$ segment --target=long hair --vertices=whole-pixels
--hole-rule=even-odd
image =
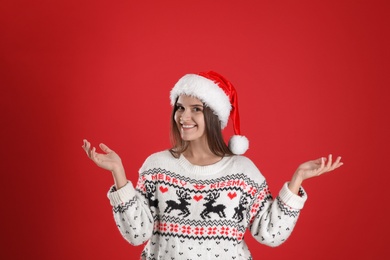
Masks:
[[[203,109],[205,124],[205,132],[207,140],[208,145],[212,153],[221,157],[234,155],[224,141],[221,128],[221,123],[217,115],[215,115],[211,109],[204,104],[204,109]],[[188,148],[188,141],[183,140],[181,137],[180,131],[175,120],[175,114],[178,109],[176,105],[177,99],[175,103],[172,110],[170,128],[170,136],[172,148],[169,150],[174,157],[177,158]]]

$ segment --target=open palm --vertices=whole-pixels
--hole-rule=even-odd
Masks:
[[[341,157],[337,157],[336,161],[332,162],[332,155],[329,155],[328,160],[324,157],[320,158],[319,159],[306,162],[300,165],[297,170],[302,180],[303,180],[324,174],[324,173],[332,171],[338,168],[344,164],[341,161]]]
[[[118,154],[117,154],[107,146],[104,144],[100,144],[99,147],[101,148],[104,153],[100,153],[96,152],[96,148],[94,146],[91,150],[91,144],[86,140],[84,140],[84,143],[83,148],[87,154],[90,159],[94,162],[100,167],[107,170],[112,171],[119,168],[120,167],[122,167],[122,163],[121,159]]]

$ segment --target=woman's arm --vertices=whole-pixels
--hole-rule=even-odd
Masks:
[[[90,159],[100,167],[107,170],[111,171],[114,179],[115,184],[108,193],[108,197],[113,208],[114,219],[119,230],[122,235],[127,241],[133,245],[138,245],[142,244],[152,236],[154,222],[152,214],[145,198],[133,187],[132,183],[127,180],[124,168],[120,158],[116,153],[104,144],[100,144],[99,146],[104,153],[97,153],[95,147],[91,148],[91,144],[86,140],[84,140],[83,148]]]
[[[256,240],[261,243],[273,247],[278,246],[287,240],[294,228],[304,204],[307,198],[306,194],[302,188],[300,190],[300,196],[293,193],[288,187],[287,183],[285,183],[277,196],[274,200],[268,191],[268,186],[264,186],[263,192],[261,190],[255,198],[255,205],[262,205],[255,211],[248,209],[253,214],[250,225],[250,229],[251,233]]]
[[[338,157],[334,163],[332,163],[332,155],[329,155],[328,160],[324,158],[306,162],[300,165],[294,174],[291,181],[283,186],[278,197],[274,200],[268,196],[258,196],[258,203],[264,206],[257,212],[257,213],[250,227],[251,232],[255,239],[264,244],[271,246],[277,246],[284,242],[290,235],[298,219],[301,210],[307,198],[307,196],[301,185],[304,180],[332,171],[342,166],[341,157]]]

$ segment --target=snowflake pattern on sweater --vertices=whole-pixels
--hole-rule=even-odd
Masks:
[[[261,243],[271,246],[278,246],[288,238],[294,227],[307,196],[301,187],[300,196],[292,194],[285,183],[276,199],[272,197],[265,179],[258,169],[246,156],[233,156],[225,157],[215,164],[207,166],[199,166],[193,165],[182,156],[176,160],[167,150],[150,156],[141,167],[139,179],[135,190],[131,182],[117,191],[113,186],[108,194],[113,209],[114,219],[123,237],[133,245],[139,245],[147,242],[140,259],[157,260],[167,259],[171,260],[188,259],[253,259],[244,240],[245,231],[249,229],[254,238]]]

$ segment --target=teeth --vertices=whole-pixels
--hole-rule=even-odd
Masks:
[[[182,125],[183,128],[191,128],[195,127],[195,125]]]

